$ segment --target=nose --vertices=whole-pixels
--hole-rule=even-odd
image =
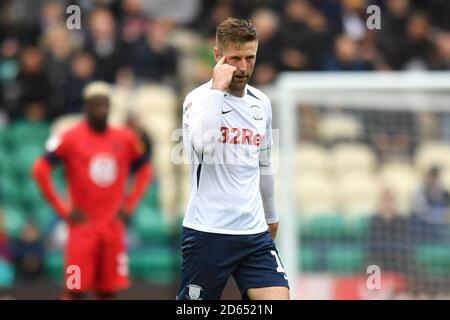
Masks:
[[[247,61],[245,59],[241,59],[243,60],[240,60],[236,66],[238,70],[238,71],[245,72],[246,72],[247,68]]]
[[[108,105],[104,104],[101,104],[97,105],[95,109],[95,114],[96,112],[97,116],[104,116],[108,114]]]

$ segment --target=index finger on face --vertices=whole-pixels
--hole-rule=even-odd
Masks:
[[[218,60],[217,65],[221,65],[225,64],[225,62],[226,56],[223,56],[222,58]]]

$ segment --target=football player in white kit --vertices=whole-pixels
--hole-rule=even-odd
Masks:
[[[192,188],[183,223],[182,238],[182,248],[183,262],[181,283],[177,299],[220,299],[224,288],[230,276],[234,277],[244,299],[262,300],[273,299],[289,299],[289,290],[287,278],[274,243],[278,227],[278,217],[274,202],[274,180],[271,163],[272,131],[272,116],[270,100],[260,91],[248,84],[255,65],[258,43],[256,31],[249,21],[229,17],[218,25],[216,32],[216,46],[214,50],[216,63],[211,80],[190,92],[186,97],[183,106],[183,124],[184,146],[192,164]]]

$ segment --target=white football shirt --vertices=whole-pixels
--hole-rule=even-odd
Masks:
[[[207,153],[196,151],[189,138],[193,109],[201,108],[211,91],[212,79],[187,95],[183,104],[183,133],[184,147],[191,164],[191,191],[182,226],[205,232],[225,234],[254,234],[266,231],[267,227],[259,186],[260,175],[259,160],[259,152],[272,146],[272,131],[271,124],[272,120],[271,103],[267,96],[254,87],[247,84],[244,97],[237,97],[225,92],[214,90],[216,94],[224,94],[221,116],[221,128],[217,128],[215,137],[211,139],[213,150]]]

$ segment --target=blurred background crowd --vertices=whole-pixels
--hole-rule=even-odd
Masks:
[[[252,19],[259,33],[258,63],[252,81],[259,86],[271,83],[281,71],[311,71],[408,70],[412,69],[447,70],[450,64],[449,2],[442,0],[419,1],[407,0],[377,1],[357,0],[319,0],[315,1],[291,0],[276,1],[264,0],[246,1],[222,0],[210,1],[192,0],[152,1],[134,0],[112,1],[105,0],[91,1],[17,1],[2,1],[0,36],[1,111],[14,118],[25,114],[52,119],[58,115],[81,111],[80,92],[85,83],[96,78],[121,85],[149,82],[167,84],[179,92],[193,86],[189,82],[203,82],[209,78],[211,68],[214,64],[211,51],[214,44],[215,26],[227,16],[238,16]],[[379,5],[382,11],[381,30],[367,30],[366,25],[366,7],[371,4]],[[72,3],[81,7],[81,30],[68,30],[66,9]],[[185,58],[188,53],[197,67],[186,72]]]
[[[444,71],[450,68],[450,2],[443,0],[260,0],[248,1],[226,0],[5,0],[0,2],[0,287],[11,287],[18,283],[53,279],[57,284],[62,274],[62,249],[65,233],[64,226],[41,198],[29,176],[30,164],[41,153],[47,137],[78,118],[82,108],[81,91],[91,80],[102,80],[115,84],[110,121],[114,124],[131,124],[149,135],[153,145],[153,160],[157,176],[137,211],[129,233],[130,260],[132,276],[158,284],[173,284],[179,271],[178,234],[179,218],[183,210],[189,186],[188,166],[175,166],[170,156],[174,142],[171,133],[180,126],[180,106],[185,94],[194,87],[209,80],[214,63],[215,26],[228,16],[248,18],[255,24],[259,37],[257,62],[251,82],[258,87],[270,87],[282,71],[380,71],[421,70]],[[336,214],[320,216],[302,225],[302,268],[307,270],[352,273],[363,265],[361,257],[372,249],[370,259],[376,259],[393,270],[410,274],[417,280],[426,271],[408,268],[412,247],[394,243],[412,243],[410,224],[390,218],[398,209],[393,207],[394,195],[386,190],[379,203],[381,213],[364,220],[359,230],[351,235]],[[351,109],[344,110],[334,123],[322,109],[301,107],[302,142],[320,142],[299,156],[302,168],[308,168],[308,159],[314,159],[315,169],[325,171],[321,166],[334,138],[355,139],[370,150],[368,171],[391,155],[400,153],[412,159],[424,137],[450,142],[450,114],[365,113]],[[450,172],[435,166],[433,158],[418,170],[399,177],[406,180],[413,174],[415,187],[426,181],[422,197],[416,197],[417,203],[404,206],[419,209],[420,213],[441,210],[443,216],[449,214],[448,191],[432,179]],[[432,246],[420,249],[419,258],[435,267],[435,258],[442,262],[430,287],[416,286],[414,290],[439,291],[436,283],[450,276],[450,249]],[[368,30],[366,7],[376,3],[381,9],[381,30]],[[81,29],[69,30],[66,24],[68,6],[74,4],[81,8]],[[448,241],[448,220],[443,219],[438,223],[446,228],[435,231],[427,227],[412,233],[441,234],[436,241]],[[310,182],[323,197],[328,187],[316,176]],[[343,136],[326,136],[336,123],[345,128]],[[62,193],[64,185],[63,171],[57,171],[54,178]],[[327,250],[328,241],[335,243],[337,238],[342,240],[340,249]],[[312,200],[299,191],[300,208]],[[316,252],[327,252],[328,256],[316,257]],[[450,286],[444,282],[444,292],[448,294]],[[402,259],[402,265],[395,264],[396,256]],[[350,181],[353,188],[360,182]],[[328,265],[324,260],[337,262]],[[348,243],[359,244],[349,248]]]

